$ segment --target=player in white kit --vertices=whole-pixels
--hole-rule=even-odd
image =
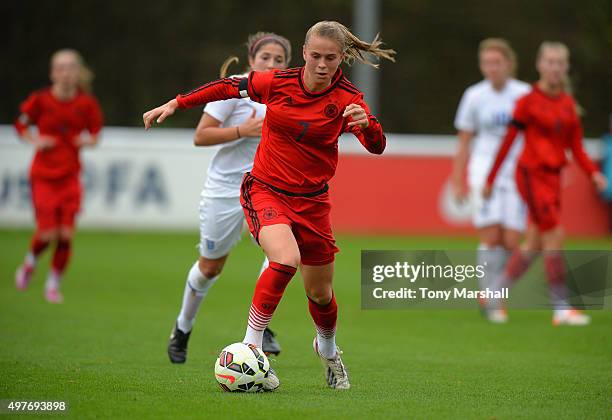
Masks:
[[[488,38],[481,42],[479,48],[479,64],[484,80],[469,87],[463,95],[455,119],[455,126],[458,131],[459,145],[454,161],[452,179],[455,198],[459,201],[470,200],[473,211],[473,223],[479,232],[478,264],[486,264],[486,276],[481,280],[480,289],[490,286],[491,280],[502,271],[510,252],[518,246],[526,226],[526,208],[518,192],[515,181],[516,162],[522,147],[522,138],[515,142],[495,182],[491,199],[483,200],[482,193],[486,179],[511,119],[516,101],[531,90],[530,85],[513,78],[516,66],[516,56],[508,42],[497,38]],[[486,309],[486,302],[481,302],[485,314],[491,322],[507,322],[506,309]],[[467,166],[467,186],[464,174]]]
[[[181,309],[170,338],[167,352],[172,363],[185,363],[187,354],[187,346],[195,318],[201,303],[210,288],[218,279],[231,249],[241,240],[244,220],[244,213],[240,201],[240,187],[244,173],[252,169],[255,152],[259,144],[266,106],[246,98],[214,102],[207,104],[196,131],[194,142],[196,146],[221,145],[211,161],[200,202],[200,256],[191,268],[187,277]],[[247,43],[249,70],[262,71],[286,68],[290,60],[291,46],[287,39],[273,33],[259,32],[250,36]],[[271,332],[267,330],[262,348],[265,352],[277,354],[281,350]],[[230,63],[238,58],[233,57],[225,61],[220,76],[224,77]]]

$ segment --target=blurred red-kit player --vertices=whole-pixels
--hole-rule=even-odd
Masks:
[[[525,143],[517,164],[516,175],[517,187],[528,208],[529,225],[522,250],[516,250],[509,260],[504,273],[498,282],[498,287],[508,287],[528,269],[536,251],[544,251],[544,264],[549,286],[552,305],[554,309],[553,325],[586,325],[591,318],[569,306],[565,278],[565,265],[561,251],[563,244],[563,231],[560,225],[561,203],[561,187],[560,178],[562,169],[567,163],[566,150],[571,150],[573,157],[599,190],[605,189],[608,181],[586,154],[582,145],[582,128],[568,82],[569,50],[564,44],[556,42],[544,42],[540,47],[536,65],[541,78],[534,84],[532,92],[519,99],[515,108],[512,122],[489,174],[484,192],[485,197],[489,197],[497,174],[519,130],[523,130],[525,134]]]
[[[53,54],[50,65],[51,86],[33,92],[20,106],[20,114],[14,124],[20,138],[33,146],[36,150],[29,173],[32,200],[36,221],[36,230],[33,236],[28,254],[16,273],[16,286],[18,290],[25,290],[30,282],[39,256],[50,244],[56,244],[45,288],[45,298],[52,303],[61,303],[63,299],[58,287],[70,257],[72,240],[76,216],[80,210],[82,191],[80,179],[81,166],[79,157],[80,147],[96,145],[103,118],[98,102],[92,95],[88,93],[93,75],[85,66],[79,52],[69,49],[62,49]],[[29,130],[30,125],[36,125],[37,132]]]

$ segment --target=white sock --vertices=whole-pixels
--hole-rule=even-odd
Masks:
[[[330,337],[325,337],[321,335],[321,334],[317,332],[317,344],[320,355],[327,359],[333,359],[336,355],[337,352],[335,338],[336,337],[335,333]]]
[[[198,261],[196,261],[190,270],[188,274],[184,292],[181,310],[177,320],[178,328],[185,333],[191,331],[198,311],[202,301],[210,288],[217,280],[219,276],[209,279],[204,276],[200,271]]]
[[[492,268],[489,264],[488,252],[489,254],[490,249],[485,243],[480,243],[477,249],[476,259],[478,265],[485,265],[485,275],[481,278],[478,279],[479,286],[479,290],[483,290],[487,288],[491,284],[491,280],[493,275]]]
[[[256,330],[249,326],[247,326],[247,327],[244,339],[243,338],[243,343],[252,344],[253,344],[260,348],[262,347],[262,345],[264,330],[258,331],[260,330]]]
[[[555,311],[560,311],[567,310],[570,306],[566,300],[567,296],[567,288],[564,282],[560,284],[549,285],[549,291],[551,302]]]
[[[262,347],[262,345],[264,330],[256,330],[251,327],[247,325],[247,327],[243,341],[242,343],[253,344],[260,348]],[[269,261],[267,257],[263,261],[260,271],[259,276],[267,269],[269,265]]]
[[[24,261],[26,266],[30,268],[34,268],[36,265],[37,259],[32,252],[28,252],[26,255],[25,259]]]
[[[481,243],[478,248],[477,255],[477,264],[486,266],[485,272],[485,276],[479,279],[479,287],[481,291],[487,288],[500,291],[506,281],[504,273],[505,266],[510,254],[504,247],[498,246],[490,248],[485,244]],[[487,303],[487,307],[491,309],[499,309],[503,302],[489,301]]]
[[[485,270],[486,274],[483,278],[479,279],[479,288],[482,290],[488,287],[492,288],[494,281],[503,271],[508,258],[510,254],[504,247],[498,246],[491,248],[486,245],[481,243],[478,248],[477,255],[477,264],[486,266]]]
[[[45,287],[46,290],[55,289],[59,289],[60,284],[61,280],[61,274],[56,271],[57,270],[51,269],[48,274],[46,282]]]
[[[242,343],[253,344],[260,348],[262,347],[263,338],[264,330],[257,330],[247,325],[247,327],[243,341]],[[263,262],[260,270],[259,277],[261,277],[261,274],[267,269],[269,265],[269,261],[267,257],[266,257]]]

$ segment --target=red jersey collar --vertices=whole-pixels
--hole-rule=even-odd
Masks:
[[[77,90],[75,96],[68,100],[62,100],[53,95],[52,89],[52,85],[48,86],[49,87],[44,88],[44,90],[52,99],[54,101],[60,104],[65,105],[71,104],[75,102],[83,93],[82,89],[77,87]]]
[[[330,85],[324,89],[320,91],[314,92],[308,90],[304,83],[303,78],[305,68],[301,67],[300,71],[300,75],[298,79],[299,80],[299,84],[302,90],[307,96],[312,97],[319,97],[324,95],[328,93],[335,88],[338,83],[342,77],[342,70],[339,66],[336,72],[332,78]]]
[[[539,94],[550,100],[557,101],[562,99],[566,96],[566,92],[565,91],[561,91],[560,95],[552,96],[550,95],[545,92],[539,87],[538,82],[534,82],[532,86],[533,90],[537,92]]]

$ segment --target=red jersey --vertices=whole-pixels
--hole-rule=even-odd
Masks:
[[[491,186],[500,167],[519,131],[524,129],[525,141],[523,150],[518,161],[517,166],[529,169],[548,169],[559,170],[567,163],[566,150],[571,149],[573,156],[586,173],[591,174],[596,171],[596,167],[585,152],[582,145],[583,134],[581,124],[575,109],[576,105],[571,96],[565,93],[553,97],[545,94],[535,83],[531,92],[518,100],[514,111],[513,120],[504,139],[488,177],[487,183]]]
[[[254,177],[277,188],[299,194],[314,192],[323,189],[335,173],[338,157],[338,137],[345,132],[352,132],[369,152],[381,154],[387,143],[381,126],[369,110],[363,99],[363,94],[338,69],[327,88],[317,92],[309,91],[303,81],[304,67],[266,72],[251,72],[247,78],[228,78],[207,84],[185,95],[178,95],[176,99],[180,108],[191,107],[218,100],[249,96],[252,100],[265,104],[267,109],[262,131],[261,141],[256,153],[252,173]],[[346,126],[351,120],[342,116],[346,107],[353,103],[360,105],[368,115],[370,125],[365,129]]]
[[[30,171],[30,176],[53,179],[78,174],[80,170],[79,148],[74,142],[75,138],[79,136],[83,130],[87,130],[93,135],[97,134],[102,128],[102,114],[98,103],[94,97],[83,92],[79,91],[74,98],[67,101],[62,101],[54,97],[51,92],[51,88],[45,88],[31,94],[20,106],[21,115],[16,121],[14,126],[21,136],[29,123],[35,123],[40,135],[52,137],[55,142],[54,146],[46,150],[38,150],[34,157]]]

